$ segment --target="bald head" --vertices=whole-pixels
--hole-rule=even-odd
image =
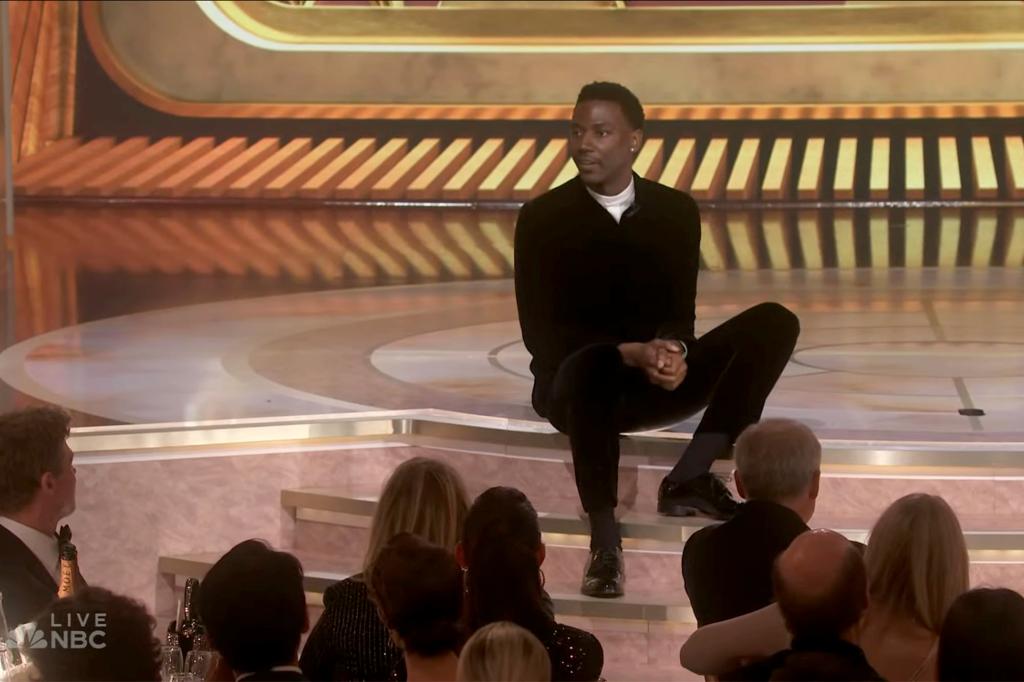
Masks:
[[[773,583],[778,603],[793,636],[841,636],[860,620],[861,615],[867,604],[866,571],[860,554],[846,538],[832,531],[817,530],[804,533],[797,537],[776,561],[773,573]]]

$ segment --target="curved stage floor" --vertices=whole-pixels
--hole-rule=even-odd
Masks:
[[[0,353],[0,378],[25,394],[120,422],[171,422],[377,410],[437,408],[489,419],[514,420],[502,426],[534,430],[542,427],[529,405],[529,357],[520,339],[511,280],[494,280],[293,294],[172,308],[101,320],[53,331],[24,341]],[[766,409],[766,416],[790,416],[808,423],[827,439],[1004,443],[1024,441],[1024,296],[1024,272],[995,268],[981,270],[729,272],[701,273],[698,302],[698,335],[762,299],[783,302],[800,316],[803,329],[798,347]],[[696,416],[673,429],[687,432],[696,424]],[[962,415],[961,410],[982,410],[983,416]]]

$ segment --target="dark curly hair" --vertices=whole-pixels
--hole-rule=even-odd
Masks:
[[[368,578],[370,597],[377,606],[384,624],[401,638],[401,646],[407,652],[426,657],[436,656],[450,651],[457,653],[463,640],[459,622],[462,609],[463,586],[462,573],[454,557],[449,551],[409,533],[400,533],[392,538],[381,550]]]
[[[142,603],[98,587],[86,587],[70,597],[56,601],[35,620],[36,633],[41,633],[47,647],[29,649],[28,657],[46,682],[153,681],[160,680],[159,642],[154,635],[155,622]],[[82,622],[81,630],[90,638],[81,646],[52,646],[68,631],[67,622],[73,623],[72,630]]]

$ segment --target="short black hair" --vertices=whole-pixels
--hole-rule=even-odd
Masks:
[[[939,680],[1024,680],[1024,658],[1019,650],[1024,638],[1024,597],[1010,589],[978,588],[961,594],[953,603],[947,614],[940,634],[937,663]]]
[[[98,587],[85,587],[69,597],[56,601],[36,619],[33,639],[47,644],[42,648],[29,648],[28,655],[43,679],[49,682],[146,680],[155,681],[160,679],[160,645],[154,634],[155,622],[142,603]],[[84,646],[53,645],[59,637],[79,634],[87,638]],[[82,627],[78,632],[53,625],[65,623],[69,621]]]
[[[377,606],[386,626],[397,633],[406,652],[429,657],[460,650],[463,639],[459,621],[462,611],[463,589],[462,571],[451,552],[409,533],[400,533],[390,540],[382,549],[371,570],[368,583],[371,598]]]
[[[264,541],[252,539],[236,545],[218,560],[202,580],[198,595],[200,616],[213,646],[236,673],[258,672],[294,662],[302,635],[308,624],[301,564],[292,554],[272,550]]]
[[[577,104],[586,101],[608,101],[618,103],[627,120],[634,130],[644,129],[645,117],[643,108],[639,100],[634,93],[621,84],[610,82],[598,81],[587,84],[581,89],[577,98]]]
[[[845,554],[838,573],[828,591],[810,600],[803,595],[794,594],[780,575],[777,559],[773,567],[772,579],[775,596],[789,631],[793,637],[838,637],[858,622],[867,606],[867,579],[864,561],[857,549],[851,544]]]

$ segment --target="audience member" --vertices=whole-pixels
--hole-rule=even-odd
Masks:
[[[888,680],[937,680],[936,658],[939,634],[947,613],[955,599],[969,588],[969,560],[965,540],[956,514],[941,497],[924,494],[911,494],[898,499],[884,511],[871,530],[866,557],[870,601],[861,643],[873,666]]]
[[[938,633],[947,611],[955,598],[967,590],[969,565],[965,541],[955,514],[946,502],[939,497],[921,494],[912,494],[899,499],[883,512],[871,532],[865,559],[870,599],[860,637],[860,644],[873,668],[887,679],[914,680],[935,680]],[[683,666],[698,674],[720,675],[735,668],[740,661],[762,658],[786,647],[789,637],[777,606],[773,605],[749,614],[699,629],[683,646],[680,655]]]
[[[439,461],[418,457],[406,461],[397,467],[385,485],[370,526],[370,537],[361,573],[329,587],[324,594],[324,611],[308,638],[301,655],[300,664],[305,675],[313,680],[380,680],[405,677],[403,659],[369,598],[365,577],[369,575],[382,548],[397,533],[408,532],[451,551],[460,539],[469,501],[462,479],[454,469]]]
[[[772,576],[777,603],[792,640],[789,649],[778,652],[766,660],[750,665],[739,672],[740,679],[803,680],[878,680],[882,679],[870,665],[858,644],[861,620],[868,602],[867,578],[863,560],[856,548],[844,537],[831,531],[818,530],[802,534],[777,559]]]
[[[37,618],[31,641],[45,645],[26,650],[42,682],[80,682],[160,680],[160,645],[154,634],[155,622],[141,603],[98,587],[85,587],[72,596],[56,601]]]
[[[234,674],[236,681],[246,680],[250,682],[300,680],[305,679],[297,664],[297,655],[302,634],[309,628],[303,583],[303,570],[298,560],[290,554],[273,550],[261,540],[247,540],[233,547],[212,566],[200,584],[199,597],[199,611],[211,644]]]
[[[10,628],[28,622],[57,598],[59,574],[59,547],[57,523],[75,510],[76,472],[72,462],[73,454],[67,443],[70,419],[66,412],[51,406],[17,411],[0,416],[0,558],[0,591],[4,599],[3,605]],[[71,539],[69,530],[62,539]]]
[[[528,630],[509,622],[495,622],[480,628],[466,643],[459,658],[457,680],[461,682],[549,682],[551,673],[550,660],[542,643]]]
[[[739,494],[746,501],[731,520],[699,530],[685,544],[682,557],[682,570],[685,588],[699,625],[717,622],[757,610],[773,602],[771,576],[773,562],[795,537],[808,530],[807,523],[814,513],[820,478],[821,445],[811,430],[798,422],[786,419],[769,419],[750,426],[740,435],[735,445],[736,484]]]
[[[950,607],[941,630],[938,651],[938,680],[951,682],[994,681],[1024,681],[1024,597],[1009,589],[978,588],[961,594]]]
[[[473,632],[493,622],[508,621],[525,628],[543,643],[551,661],[551,679],[559,682],[598,679],[603,667],[603,651],[598,640],[591,633],[556,623],[546,602],[541,567],[545,556],[537,513],[524,494],[514,488],[494,487],[481,494],[473,504],[467,517],[462,541],[456,551],[459,562],[466,570],[466,620],[469,631]]]
[[[455,678],[462,637],[459,622],[462,609],[463,582],[461,569],[450,552],[407,532],[394,537],[380,552],[368,578],[370,595],[393,639],[403,651],[408,682],[449,682]]]

